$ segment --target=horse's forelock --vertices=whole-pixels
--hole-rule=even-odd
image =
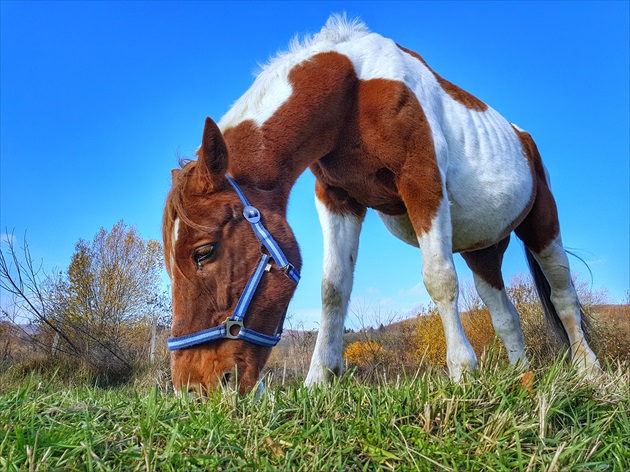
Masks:
[[[172,276],[172,272],[177,264],[174,254],[175,235],[174,232],[175,226],[178,219],[184,224],[198,230],[202,231],[207,230],[207,228],[194,222],[188,217],[184,203],[186,191],[189,183],[194,174],[196,178],[200,177],[194,173],[198,162],[187,159],[179,159],[180,169],[175,173],[170,191],[167,195],[165,205],[162,226],[162,232],[164,247],[165,265],[168,273]]]

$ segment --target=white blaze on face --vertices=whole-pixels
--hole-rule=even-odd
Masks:
[[[172,241],[171,247],[169,253],[170,251],[170,267],[173,268],[175,264],[174,255],[175,251],[175,247],[178,236],[179,231],[180,219],[176,218],[173,226]]]

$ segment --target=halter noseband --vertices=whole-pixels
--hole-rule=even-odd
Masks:
[[[230,174],[225,174],[226,178],[238,195],[244,206],[243,215],[251,225],[256,235],[269,254],[262,253],[260,260],[253,273],[248,281],[232,315],[223,321],[221,325],[186,335],[167,339],[169,350],[180,350],[203,343],[219,339],[239,339],[267,347],[273,347],[280,341],[284,316],[276,334],[271,336],[244,327],[244,320],[246,313],[264,273],[271,269],[271,259],[296,285],[300,280],[300,272],[290,264],[277,243],[260,221],[261,216],[259,211],[251,205],[242,191]],[[233,328],[237,328],[238,332],[234,335]]]

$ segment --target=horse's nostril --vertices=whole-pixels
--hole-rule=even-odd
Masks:
[[[225,386],[227,386],[229,383],[232,377],[232,373],[230,372],[226,372],[221,380],[221,383]]]

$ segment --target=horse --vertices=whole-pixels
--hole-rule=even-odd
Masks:
[[[477,292],[490,312],[494,329],[505,346],[510,363],[528,365],[519,315],[507,296],[501,271],[502,259],[512,232],[523,242],[531,272],[547,315],[569,346],[574,364],[582,371],[597,369],[599,364],[584,335],[583,316],[571,278],[568,259],[562,243],[558,215],[548,175],[532,137],[476,97],[438,75],[420,55],[368,29],[363,22],[333,14],[319,33],[292,43],[290,50],[271,60],[218,123],[207,117],[196,160],[180,163],[180,168],[172,171],[172,185],[165,202],[163,229],[165,265],[172,281],[173,320],[169,344],[174,389],[211,391],[237,373],[240,393],[255,387],[273,346],[279,341],[286,311],[297,284],[302,263],[298,244],[285,216],[290,193],[297,178],[309,167],[316,178],[315,203],[323,232],[324,256],[321,287],[322,319],[305,384],[310,386],[327,382],[342,372],[342,341],[362,223],[367,209],[374,209],[392,235],[420,249],[422,258],[421,277],[441,316],[446,340],[448,374],[456,380],[477,368],[477,358],[463,330],[458,311],[458,282],[452,254],[460,253],[472,271]]]

